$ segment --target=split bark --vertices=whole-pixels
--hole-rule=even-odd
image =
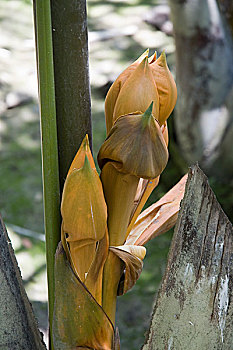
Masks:
[[[233,6],[228,4],[228,0],[170,0],[171,12],[174,30],[176,47],[176,58],[178,94],[177,114],[175,120],[178,140],[183,154],[189,164],[199,161],[202,168],[210,175],[219,176],[223,180],[231,179],[233,174],[233,156],[231,151],[233,128],[233,67],[232,63],[233,49],[233,39],[230,21],[233,15]],[[219,168],[221,162],[221,173]],[[230,9],[231,13],[226,11]]]
[[[39,332],[37,323],[33,313],[33,311],[23,286],[22,280],[12,247],[3,222],[0,216],[0,299],[0,350],[46,350],[46,347],[43,341],[42,334]]]
[[[170,250],[167,267],[154,309],[151,324],[146,343],[142,350],[180,350],[187,349],[191,350],[202,349],[231,350],[233,343],[233,233],[233,227],[221,208],[208,184],[207,178],[197,165],[190,169],[185,195],[183,199]]]

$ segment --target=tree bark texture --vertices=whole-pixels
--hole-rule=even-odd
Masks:
[[[88,133],[91,142],[91,112],[88,53],[87,23],[86,12],[86,0],[51,0],[51,9],[52,15],[54,63],[55,78],[56,111],[57,117],[59,160],[60,185],[61,191],[70,165],[86,133]]]
[[[218,0],[218,4],[220,9],[223,14],[224,17],[228,23],[228,24],[230,27],[233,36],[233,4],[232,0]]]
[[[230,6],[227,0],[170,0],[171,12],[173,22],[176,48],[176,58],[178,93],[177,114],[175,120],[178,140],[183,154],[188,163],[192,164],[198,160],[202,168],[210,175],[217,175],[229,180],[233,174],[233,156],[231,151],[233,128],[233,105],[232,101],[233,91],[233,67],[232,63],[233,49],[233,40],[230,23],[232,18],[226,13]],[[221,175],[218,168],[223,156],[225,160],[221,165]]]
[[[148,337],[142,350],[191,350],[202,349],[231,350],[233,345],[233,227],[221,208],[208,184],[207,178],[197,165],[190,170],[186,186],[186,190],[177,222],[169,255],[167,267],[154,309]]]
[[[45,350],[46,348],[42,338],[42,334],[39,332],[36,320],[34,316],[32,308],[23,286],[22,280],[12,247],[3,222],[0,216],[0,326],[0,350]]]

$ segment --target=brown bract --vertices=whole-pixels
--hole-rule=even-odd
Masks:
[[[96,251],[96,243],[104,237],[107,225],[107,210],[103,194],[102,187],[99,177],[96,171],[91,168],[87,157],[82,168],[77,170],[73,170],[67,177],[64,187],[61,206],[61,211],[63,222],[62,226],[67,241],[69,245],[70,252],[73,262],[81,280],[84,281],[86,272],[87,274],[90,267]]]
[[[112,85],[107,94],[105,101],[105,112],[106,124],[107,134],[108,134],[113,124],[113,114],[116,102],[117,99],[120,91],[124,84],[131,74],[137,67],[144,58],[148,56],[148,54],[149,50],[146,50],[140,57],[122,72],[115,81]]]
[[[125,70],[123,71],[112,85],[106,97],[105,104],[105,111],[107,135],[108,135],[114,123],[120,116],[138,111],[144,112],[151,101],[154,101],[153,113],[161,126],[164,124],[174,108],[177,97],[177,91],[174,79],[167,65],[165,52],[164,51],[156,61],[156,53],[148,59],[148,49],[132,64]]]
[[[148,61],[148,57],[145,57],[135,70],[129,77],[123,86],[120,91],[114,108],[113,117],[113,124],[120,116],[139,111],[144,113],[153,100],[153,109],[152,113],[157,120],[159,117],[159,97],[157,87]]]
[[[158,118],[160,125],[163,125],[173,110],[175,106],[177,98],[177,90],[175,82],[173,77],[167,65],[165,52],[163,52],[157,60],[150,65],[155,82],[158,90],[159,100],[159,116]]]
[[[86,135],[72,163],[66,179],[63,191],[61,207],[62,220],[61,235],[62,243],[69,261],[74,271],[78,277],[82,281],[99,304],[101,305],[102,301],[102,276],[104,263],[107,257],[109,244],[108,240],[107,221],[107,209],[103,193],[102,184],[96,171],[87,136]]]
[[[92,169],[96,170],[95,165],[91,152],[89,145],[88,135],[86,135],[83,140],[72,162],[68,172],[67,176],[75,169],[79,169],[83,167],[85,159],[85,157],[87,157],[89,162]]]
[[[136,176],[140,178],[149,179],[153,179],[160,175],[167,163],[168,159],[168,151],[159,124],[150,112],[142,114],[138,112],[120,117],[115,123],[108,137],[101,147],[98,156],[98,162],[101,169],[107,161],[112,161],[118,171]]]
[[[64,350],[71,350],[79,348],[87,348],[99,350],[112,350],[113,348],[114,328],[111,322],[101,307],[96,301],[78,277],[72,270],[61,244],[58,247],[55,258],[55,299],[53,325],[53,340],[55,349]]]

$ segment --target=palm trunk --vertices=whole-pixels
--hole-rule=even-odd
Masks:
[[[200,349],[221,349],[228,350],[232,349],[233,339],[233,326],[232,322],[233,312],[233,270],[232,266],[233,250],[233,226],[221,208],[208,184],[207,178],[198,167],[194,166],[190,171],[186,186],[186,191],[183,199],[170,250],[167,267],[154,309],[151,324],[146,343],[142,350],[187,349],[193,350]]]
[[[192,164],[197,161],[209,175],[217,176],[226,181],[233,176],[233,157],[231,151],[233,127],[233,106],[232,102],[233,88],[233,68],[232,64],[233,46],[233,38],[230,24],[233,14],[232,3],[227,0],[200,0],[186,1],[170,0],[176,47],[176,60],[178,91],[178,101],[175,121],[178,140],[183,154],[188,163]],[[221,161],[221,169],[218,168]]]

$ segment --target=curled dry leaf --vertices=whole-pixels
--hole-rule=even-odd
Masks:
[[[53,340],[55,349],[64,350],[71,350],[79,348],[89,348],[99,350],[112,350],[112,340],[114,333],[114,327],[102,308],[92,296],[85,286],[73,271],[67,259],[61,243],[58,246],[55,258],[55,299],[53,323]]]
[[[133,287],[140,275],[142,270],[143,265],[143,261],[142,261],[145,256],[146,252],[146,248],[140,246],[128,245],[123,245],[116,247],[109,247],[110,251],[116,255],[121,259],[124,264],[124,274],[118,289],[118,295],[124,294]]]
[[[184,196],[185,186],[187,178],[187,173],[174,187],[157,202],[145,210],[140,214],[128,236],[125,244],[143,245],[153,238],[167,231],[175,225],[177,219],[180,206],[180,202]]]
[[[151,180],[143,179],[141,178],[138,186],[136,195],[134,201],[134,206],[132,211],[131,214],[129,225],[127,229],[126,237],[128,236],[137,218],[144,206],[147,200],[154,189],[158,184],[159,182],[159,176],[156,178]]]

